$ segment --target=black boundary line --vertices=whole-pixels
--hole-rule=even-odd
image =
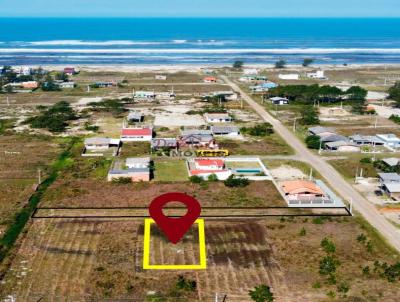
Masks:
[[[347,207],[306,207],[302,208],[288,207],[269,207],[265,208],[255,207],[203,207],[203,209],[221,209],[244,210],[252,209],[255,210],[263,210],[286,209],[295,210],[318,209],[327,210],[338,209],[345,210],[347,214],[275,214],[245,215],[247,214],[239,215],[200,215],[200,217],[207,218],[222,218],[220,219],[229,218],[235,219],[248,218],[279,217],[285,216],[292,217],[316,217],[320,216],[337,217],[347,217],[352,215]],[[32,213],[31,218],[36,219],[49,219],[53,218],[60,219],[97,219],[102,218],[107,219],[116,218],[114,219],[126,218],[149,218],[149,215],[132,215],[104,216],[106,215],[98,216],[49,216],[37,216],[37,212],[40,210],[107,210],[111,209],[120,210],[124,210],[128,209],[135,210],[147,210],[147,207],[105,207],[99,208],[85,207],[73,208],[75,207],[45,208],[36,208],[34,212]],[[170,207],[167,209],[181,209],[184,207]],[[182,216],[172,215],[171,217],[180,217]]]

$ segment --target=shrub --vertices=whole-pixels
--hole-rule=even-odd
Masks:
[[[334,243],[332,241],[325,237],[321,242],[321,246],[327,254],[328,253],[334,253],[336,251],[336,247]]]
[[[320,137],[316,135],[310,135],[306,137],[305,142],[308,148],[311,149],[316,149],[318,150],[321,146]]]
[[[197,285],[196,281],[192,280],[187,280],[183,275],[179,275],[178,278],[176,285],[176,288],[180,290],[191,291],[195,291],[197,287]]]
[[[121,177],[119,178],[114,178],[112,181],[112,183],[117,184],[127,184],[132,183],[132,179],[128,177]]]
[[[304,227],[300,230],[299,235],[301,236],[305,236],[306,234],[306,230]]]
[[[216,174],[210,174],[208,177],[208,181],[215,182],[217,182],[219,180]]]
[[[270,287],[266,285],[262,284],[262,285],[257,286],[252,290],[249,291],[249,295],[252,300],[256,302],[272,302],[274,301],[274,297]]]
[[[189,181],[192,183],[200,184],[200,183],[204,182],[204,179],[203,178],[196,175],[191,176],[189,177]]]
[[[325,256],[320,262],[320,268],[319,273],[322,275],[330,275],[336,272],[337,267],[340,265],[340,262],[332,256]]]
[[[360,158],[360,163],[367,164],[373,163],[372,162],[371,158],[362,158],[361,160]]]
[[[224,182],[224,185],[228,187],[246,187],[248,184],[249,186],[249,180],[245,178],[239,177],[235,177],[234,175],[230,175]]]
[[[286,64],[286,61],[282,59],[278,60],[275,64],[275,68],[280,69],[285,68]]]
[[[241,130],[242,133],[247,134],[253,136],[257,136],[261,137],[269,135],[273,133],[273,126],[269,123],[262,123],[264,124],[260,124],[253,127],[242,127]]]

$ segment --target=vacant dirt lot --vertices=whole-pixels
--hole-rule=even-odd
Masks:
[[[38,170],[40,167],[41,171],[42,180],[45,178],[48,171],[48,167],[56,157],[59,151],[59,145],[47,138],[21,135],[2,135],[0,138],[0,234],[4,229],[18,210],[25,205],[35,188],[34,184],[37,184]]]
[[[284,206],[286,205],[279,193],[276,189],[272,182],[268,181],[251,182],[249,186],[242,188],[228,188],[221,182],[211,182],[200,185],[187,182],[169,183],[144,183],[128,184],[124,185],[86,179],[81,181],[75,180],[68,181],[58,180],[46,191],[41,206],[52,207],[106,207],[147,206],[156,197],[164,193],[171,192],[184,192],[198,199],[203,206],[246,206],[250,207],[255,206]]]
[[[323,219],[276,219],[244,221],[206,221],[207,269],[198,271],[146,271],[142,270],[143,244],[143,220],[109,220],[37,219],[31,224],[14,261],[12,268],[7,274],[1,287],[1,296],[14,295],[18,301],[97,301],[124,298],[134,301],[144,301],[149,294],[156,294],[171,301],[211,301],[216,292],[229,295],[227,301],[250,302],[247,291],[259,284],[271,285],[277,302],[295,301],[304,302],[314,302],[337,301],[343,302],[358,301],[366,302],[375,301],[396,302],[400,292],[398,284],[387,281],[372,271],[367,275],[362,273],[362,268],[368,265],[372,268],[375,260],[391,263],[399,259],[375,235],[351,218]],[[179,246],[171,246],[155,228],[152,233],[152,263],[173,262],[191,264],[195,261],[198,248],[195,235],[190,233]],[[328,237],[337,246],[333,256],[341,262],[336,271],[336,284],[347,283],[349,289],[346,295],[337,291],[337,285],[327,283],[327,277],[319,275],[319,263],[326,253],[321,247],[321,239]],[[186,279],[196,281],[197,285],[195,292],[176,290],[177,275],[184,275]],[[356,239],[359,234],[364,234],[373,247],[370,252]],[[327,296],[330,291],[334,293],[334,299]]]

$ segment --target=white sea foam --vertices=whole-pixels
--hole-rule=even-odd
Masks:
[[[106,46],[119,45],[123,46],[136,45],[159,45],[164,44],[163,42],[147,41],[138,41],[122,40],[100,41],[93,41],[71,40],[53,40],[51,41],[46,41],[24,42],[28,44],[36,46],[93,46]]]
[[[120,54],[129,53],[142,53],[155,54],[160,53],[167,54],[171,53],[204,54],[246,54],[250,53],[259,54],[344,54],[358,54],[362,53],[377,54],[400,54],[400,48],[301,48],[271,49],[260,49],[248,48],[236,49],[232,48],[224,49],[205,49],[181,48],[177,49],[171,48],[160,48],[156,49],[146,48],[106,49],[60,49],[54,48],[50,49],[40,48],[0,48],[0,53],[86,53],[90,54],[107,53],[116,53]]]

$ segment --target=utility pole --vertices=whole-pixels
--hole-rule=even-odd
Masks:
[[[320,155],[322,151],[322,141],[320,138],[320,144],[318,154]]]
[[[7,102],[7,106],[10,106],[9,97],[7,96],[6,100]]]
[[[378,120],[378,116],[376,113],[375,121],[374,128],[377,128]]]
[[[351,197],[350,202],[350,204],[349,211],[352,216],[353,216],[353,200]]]
[[[38,185],[42,184],[41,183],[41,170],[39,167],[38,172]]]
[[[311,167],[310,169],[309,180],[312,180],[313,178],[313,168]]]

